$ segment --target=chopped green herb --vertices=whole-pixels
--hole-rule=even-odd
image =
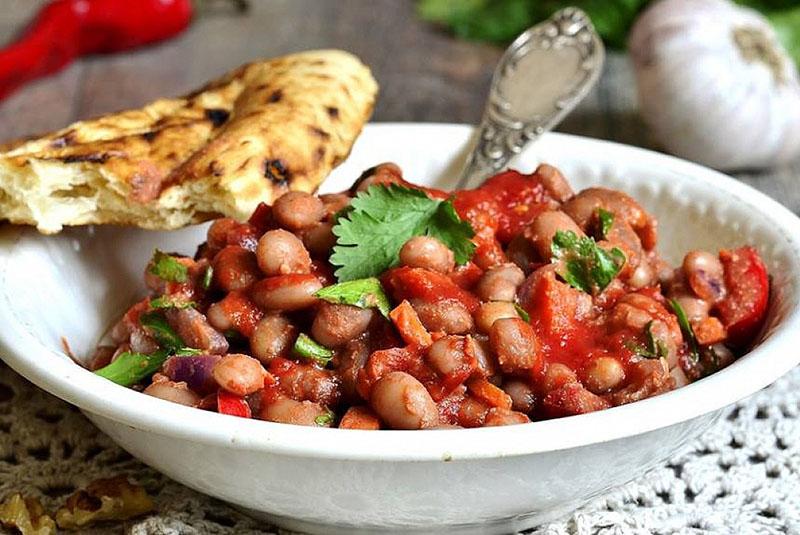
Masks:
[[[519,305],[520,304],[515,303],[514,306],[516,311],[520,317],[522,319],[526,322],[530,322],[530,316],[526,310]]]
[[[209,289],[212,283],[213,275],[214,271],[213,266],[209,265],[206,269],[204,273],[201,285],[205,290]]]
[[[150,376],[158,370],[164,362],[170,355],[169,351],[164,349],[160,349],[151,354],[146,354],[131,352],[125,352],[121,354],[112,362],[106,366],[93,372],[96,374],[123,386],[131,386]]]
[[[679,302],[675,299],[670,299],[668,302],[677,319],[682,332],[687,341],[687,345],[689,352],[689,356],[692,361],[696,363],[700,360],[699,346],[695,334],[686,314]]]
[[[608,251],[599,247],[591,237],[578,237],[573,231],[557,231],[553,238],[551,248],[554,262],[561,262],[563,265],[558,274],[570,285],[589,294],[596,294],[602,292],[619,273],[626,261],[626,257],[620,249],[615,247]]]
[[[631,340],[626,343],[626,347],[637,355],[649,359],[655,359],[666,358],[668,354],[668,350],[664,341],[655,337],[652,332],[652,327],[653,321],[651,320],[646,325],[644,331],[646,339],[646,345],[637,344]]]
[[[177,260],[176,258],[156,249],[152,258],[148,266],[148,272],[168,282],[174,282],[183,283],[188,280],[188,268]]]
[[[369,278],[347,281],[336,284],[323,288],[315,293],[315,296],[329,302],[356,306],[362,308],[377,308],[383,316],[387,317],[391,308],[389,301],[381,285],[380,281],[377,278],[371,277]]]
[[[151,312],[140,316],[140,324],[147,329],[156,340],[160,346],[168,351],[174,352],[187,346],[177,333],[172,328],[161,313],[157,312]]]
[[[314,420],[316,425],[324,427],[330,426],[333,422],[334,418],[334,414],[332,411],[328,410],[326,413],[318,416]]]
[[[474,253],[475,245],[470,239],[475,235],[469,223],[460,219],[451,201],[430,199],[423,191],[393,184],[389,185],[375,184],[356,196],[351,203],[351,210],[337,219],[332,233],[338,238],[329,262],[338,267],[336,274],[339,281],[347,281],[377,276],[399,262],[399,251],[406,241],[414,236],[428,235],[436,238],[453,251],[456,262],[461,265],[466,263]]]
[[[614,219],[614,214],[602,208],[598,208],[598,216],[600,223],[600,234],[599,238],[603,240],[607,239],[609,233],[613,225]]]
[[[302,333],[298,336],[293,348],[293,352],[299,356],[308,359],[313,360],[324,366],[332,359],[334,352],[331,350],[319,344],[306,334]]]
[[[197,307],[195,301],[187,301],[176,298],[172,296],[163,295],[149,301],[152,309],[172,308],[176,308],[180,309]]]

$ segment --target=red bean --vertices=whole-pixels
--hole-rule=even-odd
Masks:
[[[491,268],[485,272],[479,281],[475,290],[478,297],[485,301],[504,301],[511,302],[515,301],[517,288],[522,284],[525,279],[524,272],[516,265],[512,263],[506,263]]]
[[[520,380],[513,379],[503,382],[502,389],[511,397],[512,403],[512,409],[519,412],[525,413],[529,413],[533,410],[535,402],[535,395],[531,386],[525,382]]]
[[[263,388],[267,372],[258,360],[243,354],[229,354],[222,357],[213,367],[212,374],[220,387],[234,394],[241,396],[249,395]]]
[[[271,276],[284,275],[298,273],[305,274],[311,271],[311,259],[309,254],[302,242],[297,236],[285,230],[278,229],[266,232],[259,240],[256,251],[256,257],[258,266],[264,274]]]
[[[260,413],[261,419],[274,422],[298,425],[313,426],[320,426],[317,422],[317,418],[329,414],[327,410],[319,404],[309,401],[298,401],[288,398],[279,398],[273,402],[262,406]]]
[[[277,357],[288,357],[298,334],[298,329],[284,316],[277,314],[269,314],[259,321],[249,341],[252,355],[265,364]]]
[[[583,383],[589,391],[599,395],[610,391],[619,386],[625,380],[625,371],[622,365],[618,359],[607,356],[599,356],[591,360],[586,366],[583,371]]]
[[[191,391],[187,386],[185,382],[174,382],[167,380],[160,381],[151,383],[143,392],[148,395],[176,403],[187,406],[194,406],[198,404],[200,400],[200,396]]]
[[[416,236],[409,239],[400,250],[399,257],[401,264],[406,266],[423,268],[447,274],[454,269],[455,264],[453,252],[445,245],[436,238],[429,236]]]
[[[407,373],[396,371],[388,374],[383,377],[373,386],[370,400],[372,407],[384,422],[394,429],[420,429],[430,427],[438,424],[438,412],[437,407],[427,390],[417,379]]]
[[[251,297],[258,305],[267,310],[276,311],[294,311],[310,307],[319,300],[313,295],[323,287],[315,275],[292,274],[266,278],[256,283],[251,289]]]
[[[311,334],[315,340],[326,347],[333,348],[341,346],[365,332],[373,317],[373,310],[348,305],[324,303],[318,309],[311,327]]]
[[[292,191],[283,195],[276,200],[273,205],[273,214],[278,224],[287,229],[294,231],[311,227],[322,219],[325,214],[325,208],[321,200],[317,197],[311,194],[298,191]]]
[[[498,362],[502,370],[507,373],[519,373],[537,369],[543,364],[535,331],[531,325],[519,318],[507,318],[495,321],[490,332],[490,343],[497,357]]]
[[[410,302],[426,329],[432,332],[443,332],[449,334],[462,334],[468,332],[472,329],[474,322],[467,308],[457,300],[449,299],[436,302],[425,301],[418,299],[413,299]]]
[[[254,254],[250,251],[239,246],[225,246],[213,259],[213,279],[215,284],[224,291],[244,290],[262,277]]]

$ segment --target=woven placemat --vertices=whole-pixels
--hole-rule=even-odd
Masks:
[[[644,477],[597,499],[568,518],[532,530],[533,535],[613,535],[657,533],[770,534],[800,534],[800,367],[771,386],[728,410],[718,424],[681,454]],[[47,510],[54,511],[71,492],[99,478],[125,474],[145,486],[157,504],[158,514],[121,524],[100,527],[84,533],[193,534],[276,533],[219,501],[189,490],[135,460],[98,431],[77,409],[40,390],[0,363],[0,498],[16,492],[39,498]]]

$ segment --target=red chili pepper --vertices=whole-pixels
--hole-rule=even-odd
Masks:
[[[252,416],[251,409],[244,398],[228,392],[223,389],[219,389],[217,395],[217,409],[219,413],[231,415],[246,418],[251,418]]]
[[[45,6],[17,39],[0,52],[0,98],[3,98],[28,81],[59,71],[76,58],[84,55],[117,52],[160,41],[178,34],[188,26],[192,18],[193,10],[191,0],[54,0]]]

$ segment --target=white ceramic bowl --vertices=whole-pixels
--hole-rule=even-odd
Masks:
[[[286,528],[323,533],[400,529],[499,532],[525,528],[571,510],[597,494],[639,476],[712,425],[720,409],[773,382],[800,361],[800,221],[781,205],[748,187],[714,171],[660,154],[611,143],[550,133],[516,159],[515,167],[530,171],[542,160],[560,167],[577,189],[599,184],[628,191],[656,215],[660,221],[661,249],[673,263],[692,247],[716,248],[747,243],[758,245],[774,279],[768,322],[759,346],[728,368],[687,387],[644,401],[591,414],[510,427],[458,430],[376,432],[311,428],[235,418],[183,407],[117,386],[75,365],[62,351],[63,335],[76,355],[88,355],[109,322],[144,292],[141,272],[154,247],[191,253],[204,238],[205,226],[164,233],[119,228],[73,229],[49,238],[28,229],[5,228],[0,236],[0,313],[2,356],[14,369],[44,389],[82,408],[94,423],[130,453],[178,481],[267,518]],[[457,125],[378,124],[368,126],[347,162],[338,168],[322,189],[330,192],[347,186],[364,169],[382,161],[397,161],[412,182],[449,187],[472,129]]]

